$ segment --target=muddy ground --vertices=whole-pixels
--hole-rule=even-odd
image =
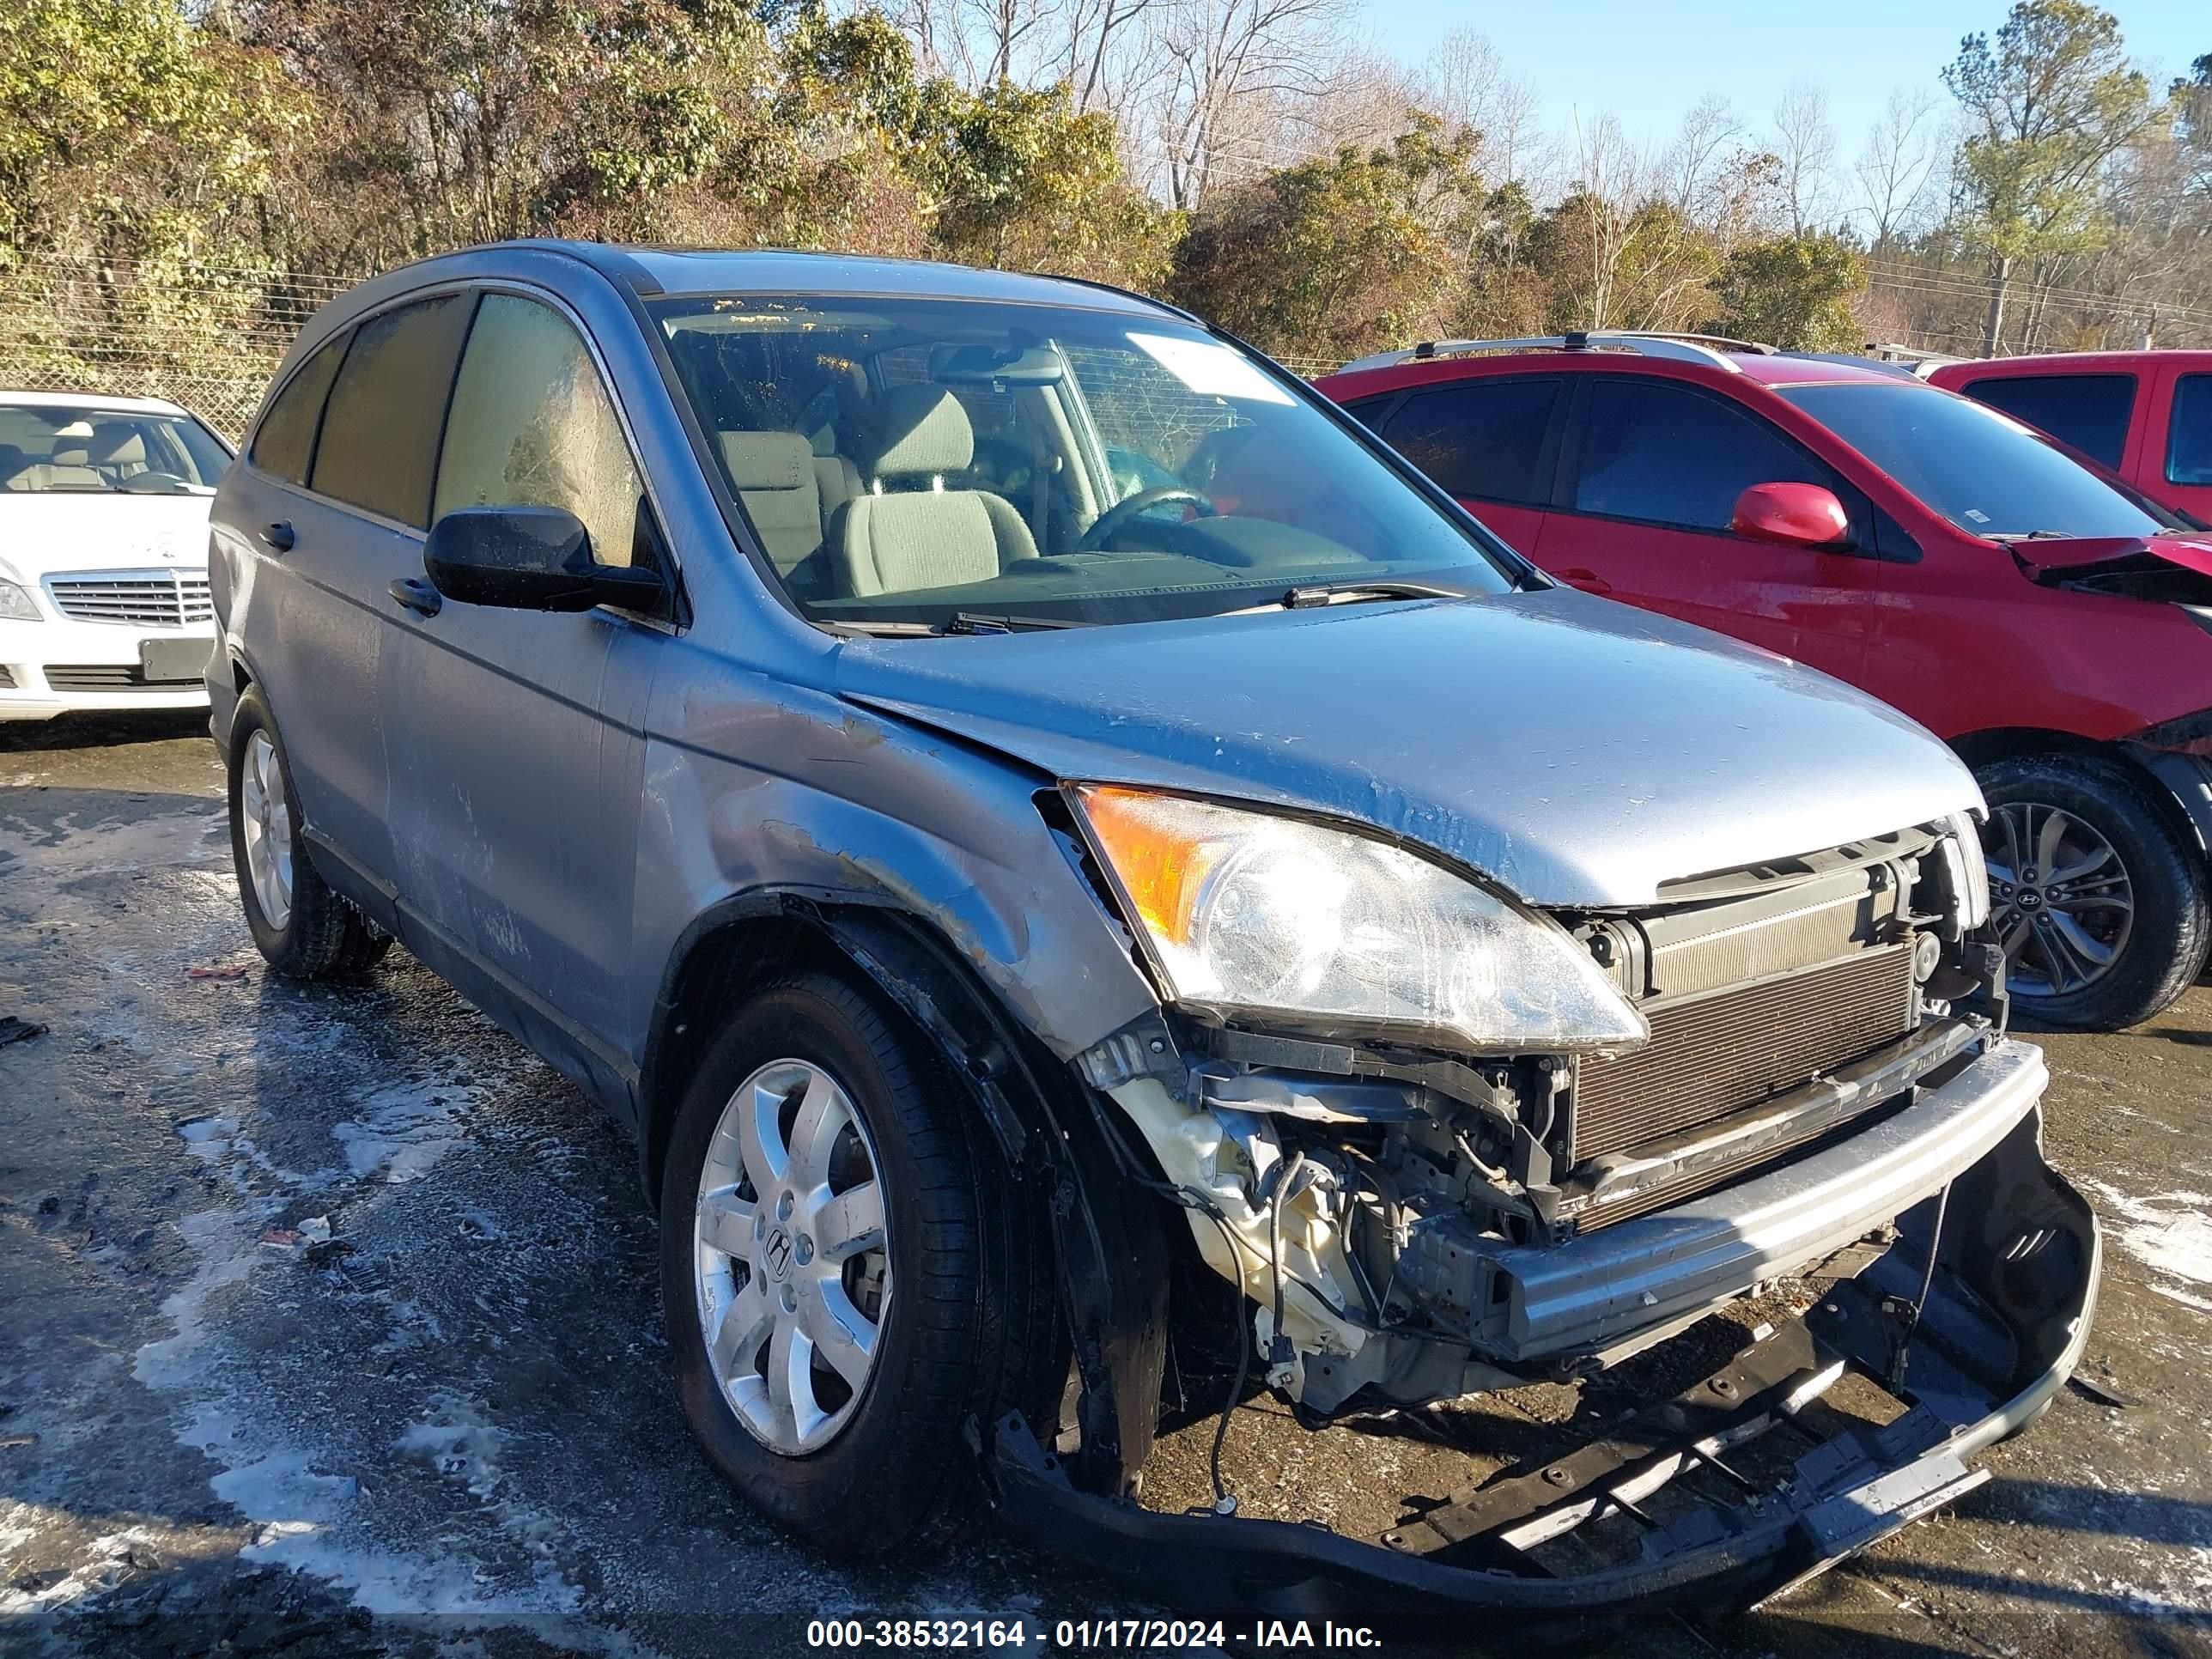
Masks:
[[[1031,1619],[1139,1611],[1126,1596],[982,1528],[935,1562],[859,1572],[828,1566],[778,1538],[732,1499],[694,1455],[665,1373],[650,1220],[628,1148],[593,1107],[398,952],[362,988],[301,988],[266,975],[238,917],[213,750],[187,721],[0,728],[0,1011],[52,1029],[0,1050],[0,1651],[72,1655],[692,1655],[802,1651],[810,1618],[975,1613]],[[2115,1037],[2051,1036],[2051,1149],[2106,1219],[2107,1277],[2087,1369],[2120,1406],[2070,1389],[2031,1434],[1990,1454],[1990,1485],[1754,1618],[1702,1612],[1651,1623],[1612,1649],[1654,1655],[2212,1656],[2212,985],[2146,1028]],[[1309,1437],[1262,1399],[1233,1416],[1225,1470],[1249,1510],[1358,1521],[1356,1493],[1394,1475],[1407,1491],[1449,1480],[1430,1442],[1345,1430]],[[1152,1495],[1204,1492],[1208,1424],[1173,1437],[1159,1455]],[[1551,1390],[1526,1390],[1488,1408],[1504,1438],[1564,1409]]]

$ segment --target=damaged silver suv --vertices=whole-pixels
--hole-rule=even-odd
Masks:
[[[1180,1606],[1349,1615],[1379,1629],[1460,1628],[1472,1608],[1554,1623],[1620,1615],[1672,1595],[1768,1595],[1978,1483],[1966,1459],[2039,1413],[2081,1351],[2099,1267],[2092,1214],[2039,1153],[2040,1053],[2008,1037],[1969,774],[1928,733],[1856,692],[1774,657],[1553,584],[1303,384],[1178,311],[1100,287],[918,264],[527,242],[472,250],[396,270],[330,304],[289,355],[214,508],[212,586],[223,640],[208,673],[247,923],[272,965],[308,979],[360,975],[396,939],[623,1119],[659,1207],[671,1349],[686,1413],[714,1465],[766,1513],[827,1550],[884,1553],[936,1535],[976,1503]],[[1577,1448],[1536,1444],[1370,1537],[1152,1499],[1141,1482],[1167,1398],[1212,1368],[1230,1399],[1264,1382],[1317,1431],[1538,1382],[1575,1381],[1720,1330],[1740,1340]],[[1772,1318],[1712,1321],[1757,1296]]]

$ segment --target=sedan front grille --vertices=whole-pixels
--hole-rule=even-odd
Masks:
[[[45,585],[57,609],[71,620],[149,627],[185,627],[210,622],[214,615],[209,581],[204,570],[159,573],[94,572],[48,578]]]
[[[1911,1029],[1915,1007],[1911,945],[1899,944],[1863,950],[1840,960],[1650,1011],[1650,1041],[1624,1056],[1582,1061],[1574,1100],[1572,1161],[1639,1148],[1749,1108],[1848,1063]]]

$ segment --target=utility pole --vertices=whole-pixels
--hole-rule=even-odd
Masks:
[[[2138,349],[2147,351],[2153,349],[2155,324],[2155,306],[2147,307],[2139,335]]]

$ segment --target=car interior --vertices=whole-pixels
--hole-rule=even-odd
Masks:
[[[1426,550],[1425,564],[1468,565],[1480,556],[1463,538],[1431,522],[1413,534],[1346,470],[1377,464],[1226,345],[1129,333],[1127,324],[1039,317],[1037,330],[1010,325],[1005,307],[860,301],[830,314],[768,301],[693,301],[662,312],[663,331],[680,380],[769,560],[792,597],[830,618],[869,619],[903,596],[1048,618],[1025,605],[1046,604],[1064,620],[1104,620],[1099,605],[1168,591],[1220,595],[1201,608],[1227,610],[1257,583],[1352,579]]]
[[[202,436],[198,446],[185,440],[174,417],[131,415],[122,411],[35,405],[0,405],[0,489],[15,493],[163,493],[173,489],[212,488],[226,459],[212,441]]]

